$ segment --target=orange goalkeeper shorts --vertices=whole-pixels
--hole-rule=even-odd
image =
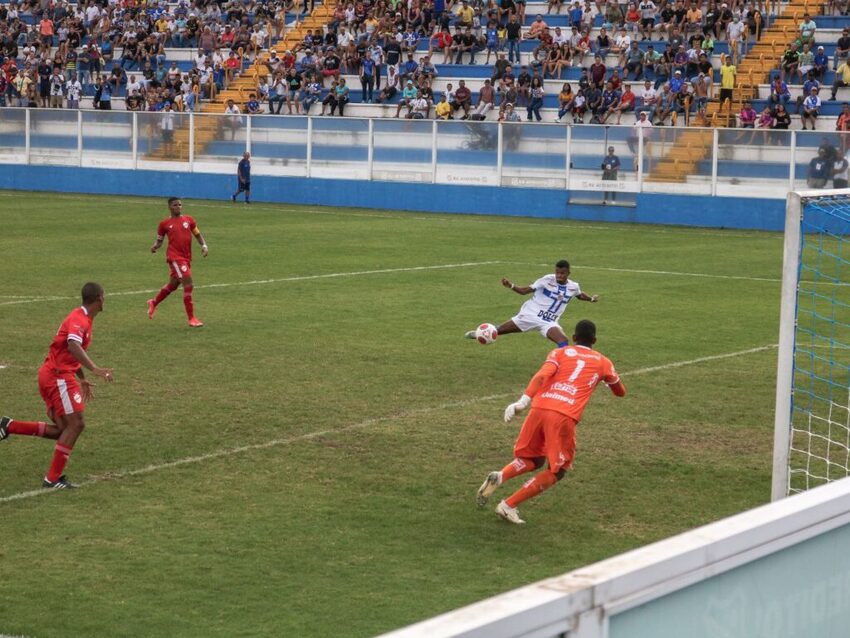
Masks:
[[[562,469],[569,469],[572,465],[576,448],[575,432],[577,423],[574,419],[555,411],[543,409],[532,408],[522,426],[514,448],[514,455],[518,458],[535,458],[545,456],[548,461],[550,471],[556,472]]]

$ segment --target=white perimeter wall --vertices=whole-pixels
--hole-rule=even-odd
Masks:
[[[563,575],[530,585],[388,634],[381,638],[559,638],[763,638],[847,638],[850,634],[850,479],[845,479],[749,511]]]

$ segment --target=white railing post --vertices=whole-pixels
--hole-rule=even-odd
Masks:
[[[312,175],[312,152],[313,130],[313,116],[308,117],[307,130],[306,155],[306,175],[309,179]]]
[[[82,168],[83,162],[82,156],[83,154],[83,125],[82,110],[77,109],[77,152],[78,166]]]
[[[502,187],[503,167],[503,122],[499,121],[497,124],[497,184]]]
[[[30,132],[31,120],[31,112],[30,108],[26,108],[25,113],[25,164],[30,165],[31,143],[31,136]]]
[[[643,192],[644,173],[644,162],[645,142],[645,138],[644,134],[646,129],[643,127],[638,127],[638,165],[637,170],[638,190],[639,194]]]
[[[252,151],[251,144],[253,115],[247,115],[246,136],[246,152],[251,153]]]
[[[793,191],[795,182],[797,142],[797,132],[794,130],[791,131],[791,145],[790,149],[791,161],[789,173],[789,191]]]
[[[368,122],[367,147],[367,160],[368,168],[367,177],[369,181],[373,180],[374,147],[374,122],[373,118],[369,118]]]
[[[195,126],[194,113],[190,111],[189,114],[189,130],[188,151],[189,171],[194,173],[195,132]]]
[[[718,173],[719,147],[719,129],[715,128],[713,130],[712,155],[712,164],[711,187],[711,195],[716,197],[717,193]]]
[[[567,125],[566,129],[566,146],[565,169],[565,186],[566,190],[570,190],[572,155],[572,125]]]
[[[138,168],[138,113],[134,111],[132,114],[132,161],[134,170]]]
[[[437,179],[437,122],[435,119],[432,123],[432,131],[431,176],[431,183],[436,183]]]

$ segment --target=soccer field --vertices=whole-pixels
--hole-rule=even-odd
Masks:
[[[1,192],[3,227],[0,300],[0,413],[34,421],[45,415],[35,376],[54,334],[87,280],[100,281],[107,291],[105,311],[95,319],[91,355],[99,365],[115,367],[115,384],[100,384],[66,472],[82,489],[44,494],[38,488],[52,454],[53,442],[16,435],[0,443],[0,633],[33,636],[370,636],[627,550],[765,502],[769,499],[782,238],[781,234],[484,217],[468,217],[184,200],[211,247],[207,260],[194,251],[195,309],[205,328],[188,328],[179,292],[169,297],[150,322],[145,303],[166,280],[165,254],[150,255],[157,223],[167,215],[165,200]],[[501,323],[515,313],[523,299],[500,285],[501,276],[529,284],[564,257],[584,291],[602,297],[597,305],[573,300],[561,321],[567,333],[583,317],[598,323],[598,348],[615,362],[629,393],[623,400],[600,388],[579,424],[576,466],[559,485],[521,507],[526,526],[511,526],[475,504],[474,495],[485,474],[508,463],[520,421],[502,422],[503,407],[518,397],[552,345],[537,334],[506,335],[487,348],[461,337],[479,322]],[[496,493],[506,497],[518,480]]]

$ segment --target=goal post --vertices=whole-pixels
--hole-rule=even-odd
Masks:
[[[775,407],[772,500],[777,500],[850,475],[850,189],[792,192],[787,195],[786,208]]]

